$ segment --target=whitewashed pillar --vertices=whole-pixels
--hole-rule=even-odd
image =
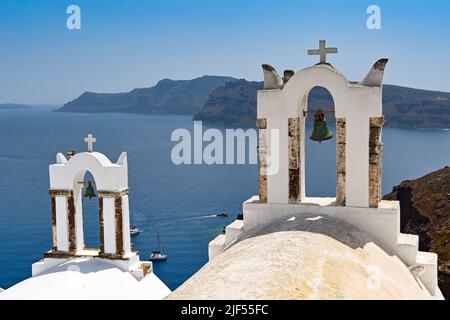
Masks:
[[[126,194],[122,196],[122,223],[123,251],[123,255],[126,255],[130,253],[132,249],[131,246],[130,226],[129,205],[129,196],[130,195]]]
[[[73,192],[70,190],[50,190],[52,209],[52,222],[53,238],[52,251],[64,252],[68,253],[76,250],[75,242],[75,231],[74,216],[75,212],[73,204]]]
[[[100,254],[105,255],[116,255],[115,226],[115,198],[113,193],[107,193],[99,192],[99,201],[101,202],[100,209],[100,218],[101,244],[101,250]]]
[[[131,252],[130,226],[128,196],[128,189],[123,191],[111,192],[99,191],[99,207],[101,242],[100,255],[109,257],[112,256],[119,258]]]
[[[345,156],[345,202],[346,206],[355,207],[369,207],[369,123],[369,119],[364,117],[362,113],[358,118],[350,119],[346,116],[346,133]]]
[[[75,209],[75,244],[77,252],[81,251],[85,249],[84,233],[83,226],[83,188],[81,185],[77,185],[73,193],[73,198]]]

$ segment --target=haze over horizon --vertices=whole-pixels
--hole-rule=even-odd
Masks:
[[[0,2],[0,37],[4,49],[0,53],[0,103],[51,104],[58,105],[74,99],[85,91],[104,92],[126,92],[136,88],[153,86],[161,79],[190,79],[206,75],[222,75],[262,81],[261,63],[270,63],[281,73],[283,69],[299,70],[318,62],[318,57],[307,56],[305,50],[318,47],[318,39],[327,39],[327,46],[340,48],[338,54],[329,55],[327,59],[351,80],[360,80],[379,57],[390,58],[385,75],[385,83],[422,89],[450,92],[447,76],[450,71],[450,43],[448,36],[450,29],[450,2],[436,1],[348,1],[344,3],[328,0],[314,2],[296,1],[219,0],[215,1],[198,0],[110,1],[103,0],[93,1],[5,0]],[[67,30],[66,25],[66,7],[76,3],[81,9],[81,30]],[[366,27],[367,7],[376,3],[381,9],[381,30],[370,30]]]

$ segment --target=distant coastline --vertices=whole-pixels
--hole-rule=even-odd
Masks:
[[[65,104],[54,111],[63,112],[96,113],[111,112],[144,114],[157,114],[192,115],[193,119],[209,124],[232,126],[255,126],[256,112],[256,101],[257,91],[263,88],[263,82],[250,81],[223,76],[204,76],[190,80],[176,80],[164,79],[160,81],[154,87],[134,89],[128,92],[118,93],[105,93],[85,92],[77,98]],[[383,85],[383,113],[385,117],[385,125],[391,127],[421,129],[450,129],[450,93],[445,92],[417,89],[392,85]],[[312,108],[322,107],[333,108],[333,99],[325,88],[315,87],[310,92],[308,105]]]
[[[0,110],[16,110],[31,109],[32,107],[28,105],[24,104],[6,103],[2,104],[0,104]]]

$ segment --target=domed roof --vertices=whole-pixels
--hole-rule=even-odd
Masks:
[[[111,263],[91,258],[77,258],[61,263],[47,270],[42,274],[23,281],[0,293],[0,300],[5,299],[43,299],[47,300],[74,299],[136,299],[143,300],[160,299],[168,295],[171,291],[155,274],[151,273],[139,281],[128,272],[123,271],[116,267]]]
[[[422,299],[431,297],[428,293],[413,276],[407,267],[395,256],[389,256],[373,242],[367,234],[346,223],[331,217],[306,217],[302,216],[282,221],[247,235],[237,243],[209,262],[198,272],[170,295],[168,299],[345,299]]]

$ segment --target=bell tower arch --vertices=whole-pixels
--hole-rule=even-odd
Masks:
[[[305,147],[305,189],[307,197],[333,197],[337,194],[335,185],[336,179],[336,167],[330,164],[336,162],[336,145],[335,141],[336,137],[334,109],[334,101],[328,89],[316,86],[309,91],[308,95],[307,112],[304,112],[305,120],[305,133],[304,137]],[[320,185],[315,182],[320,180]]]
[[[128,259],[132,253],[130,235],[128,172],[127,156],[126,151],[122,153],[116,163],[112,163],[104,154],[92,151],[92,136],[89,137],[89,151],[75,154],[68,159],[61,153],[57,153],[57,163],[49,166],[50,176],[50,192],[52,207],[53,243],[50,255],[66,256],[75,256],[92,255],[102,257],[118,259]],[[85,248],[83,236],[83,225],[82,204],[84,177],[88,171],[93,175],[98,190],[100,247],[92,251]]]
[[[329,91],[334,101],[336,122],[336,173],[336,204],[357,207],[377,207],[381,197],[381,128],[383,124],[382,105],[382,76],[387,59],[382,59],[376,62],[364,80],[358,83],[349,82],[336,68],[327,63],[321,63],[297,72],[279,82],[273,80],[277,75],[275,69],[263,66],[265,78],[265,87],[257,93],[257,124],[260,130],[259,156],[260,160],[260,201],[264,203],[300,203],[306,201],[305,188],[305,114],[307,110],[307,97],[312,88],[318,86],[325,88]],[[269,159],[278,156],[278,170],[270,170]],[[272,131],[278,132],[278,139],[271,139]],[[271,150],[279,150],[277,155],[271,154]]]

